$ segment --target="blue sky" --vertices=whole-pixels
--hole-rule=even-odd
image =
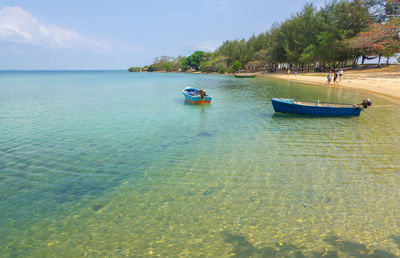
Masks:
[[[218,47],[224,40],[248,38],[253,34],[264,32],[270,28],[273,23],[282,22],[301,10],[304,4],[311,2],[320,7],[326,1],[316,0],[310,1],[302,0],[298,1],[284,0],[277,1],[265,0],[198,0],[194,1],[172,0],[132,1],[124,0],[70,0],[66,1],[34,0],[0,0],[0,70],[26,69],[30,70],[51,69],[126,69],[131,66],[142,66],[151,63],[155,57],[163,55],[172,56],[189,55],[196,50],[211,51]]]

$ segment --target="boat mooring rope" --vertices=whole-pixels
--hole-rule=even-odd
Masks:
[[[396,105],[380,105],[378,106],[373,106],[373,108],[385,107],[394,106]]]

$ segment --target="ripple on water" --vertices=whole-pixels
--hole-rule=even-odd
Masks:
[[[6,256],[142,256],[149,255],[172,256],[237,256],[272,257],[369,256],[400,257],[399,199],[400,139],[394,132],[399,131],[399,105],[367,110],[357,118],[322,118],[275,114],[268,100],[272,97],[291,97],[299,99],[318,99],[335,102],[358,102],[364,94],[350,90],[303,86],[271,80],[238,80],[230,77],[181,74],[132,74],[121,72],[55,72],[51,73],[3,74],[0,82],[6,82],[0,90],[0,248]],[[186,85],[206,88],[214,98],[210,106],[194,106],[175,99]],[[374,98],[374,104],[385,105],[385,100]]]

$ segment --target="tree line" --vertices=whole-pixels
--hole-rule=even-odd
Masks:
[[[400,52],[400,0],[342,0],[331,2],[318,9],[312,4],[305,4],[303,9],[282,23],[272,25],[268,31],[252,36],[248,39],[234,40],[227,40],[214,52],[195,51],[191,56],[165,57],[156,58],[151,65],[143,67],[131,67],[130,70],[151,71],[200,71],[204,72],[229,73],[235,72],[242,68],[249,70],[273,70],[280,67],[303,70],[315,69],[317,67],[322,69],[340,66],[356,66],[359,62],[363,63],[367,59],[378,57],[380,63],[381,57],[390,58]]]

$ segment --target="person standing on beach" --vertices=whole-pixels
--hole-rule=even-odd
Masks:
[[[332,79],[332,73],[330,70],[327,77],[327,80],[326,85],[328,85],[329,86]]]
[[[343,75],[343,71],[341,68],[339,71],[339,81],[341,81]]]
[[[338,77],[338,73],[334,70],[334,85],[337,84],[338,84],[337,77]]]
[[[290,69],[287,70],[288,76],[290,76]]]

